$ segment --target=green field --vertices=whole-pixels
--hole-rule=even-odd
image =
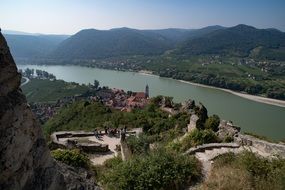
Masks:
[[[87,91],[88,87],[84,85],[80,85],[76,83],[69,83],[62,80],[55,80],[53,81],[45,79],[31,79],[30,82],[23,86],[22,85],[22,89],[27,98],[28,102],[54,102],[64,97],[70,96],[79,95]]]

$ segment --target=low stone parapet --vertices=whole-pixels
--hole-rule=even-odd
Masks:
[[[108,152],[109,150],[108,145],[104,144],[96,143],[90,143],[92,144],[86,143],[79,143],[78,142],[77,147],[83,151],[88,153],[101,152]]]
[[[77,141],[73,139],[69,139],[66,141],[62,141],[58,140],[61,138],[65,138],[84,137],[93,136],[95,135],[91,132],[79,131],[59,131],[61,132],[56,132],[51,135],[52,146],[55,148],[68,148],[66,149],[78,148],[85,152],[89,153],[102,152],[108,152],[109,150],[109,148],[107,144],[101,144],[96,142],[84,143],[77,142]]]
[[[191,155],[196,153],[197,152],[202,152],[206,150],[209,150],[223,148],[239,148],[240,146],[239,144],[235,143],[211,143],[207,144],[199,145],[195,147],[193,147],[187,150],[184,154],[185,155],[189,154]]]

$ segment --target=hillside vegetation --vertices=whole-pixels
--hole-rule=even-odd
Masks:
[[[285,34],[277,30],[267,29],[257,29],[253,27],[245,25],[237,25],[237,26],[229,28],[218,30],[211,33],[203,36],[199,38],[191,39],[186,41],[180,46],[176,52],[177,55],[188,56],[194,55],[209,54],[222,55],[242,57],[246,57],[250,56],[251,51],[259,47],[261,50],[257,52],[253,57],[256,58],[261,58],[285,61],[285,54],[284,50],[285,44]]]
[[[52,54],[51,56],[55,58],[74,59],[93,59],[113,57],[119,56],[130,55],[154,55],[161,54],[172,47],[170,42],[163,36],[157,33],[149,32],[145,32],[138,30],[126,28],[119,28],[105,31],[97,30],[93,29],[83,30],[72,36],[60,44]]]
[[[51,81],[46,79],[31,79],[27,84],[22,87],[22,89],[27,98],[28,102],[55,102],[59,99],[66,97],[77,95],[81,95],[89,89],[87,86],[76,84],[78,83],[69,83],[62,80],[55,80]]]
[[[133,112],[122,112],[109,108],[98,102],[80,101],[64,107],[42,127],[48,136],[54,131],[71,130],[86,130],[103,129],[104,127],[117,128],[121,128],[125,126],[129,129],[135,127],[142,127],[143,133],[137,136],[128,136],[124,142],[130,154],[129,160],[123,161],[119,156],[105,161],[103,165],[91,167],[96,174],[96,178],[105,189],[182,189],[195,184],[197,189],[255,189],[260,190],[270,188],[275,190],[284,189],[285,165],[284,159],[275,158],[273,159],[262,158],[250,152],[244,152],[238,155],[228,154],[221,156],[214,160],[214,165],[210,176],[204,183],[202,180],[201,165],[195,157],[181,154],[190,148],[202,144],[224,142],[230,142],[234,139],[220,139],[215,132],[217,131],[220,120],[218,115],[208,116],[206,108],[202,105],[196,106],[194,102],[189,109],[199,117],[197,124],[197,129],[185,135],[185,129],[188,123],[191,114],[187,111],[181,111],[177,114],[171,116],[160,109],[162,98],[159,96],[152,99],[150,104],[144,109],[131,111]],[[86,167],[87,162],[85,157],[78,152],[74,151],[61,151],[57,150],[52,152],[55,158],[68,164],[82,167]],[[175,106],[181,108],[179,104]]]
[[[87,130],[92,131],[96,128],[101,128],[102,130],[105,126],[112,128],[120,128],[125,126],[129,128],[140,127],[151,134],[159,134],[159,133],[170,129],[177,124],[180,128],[185,127],[188,121],[187,114],[181,114],[175,117],[169,118],[167,113],[162,111],[156,106],[152,104],[142,110],[135,110],[131,112],[123,112],[116,110],[107,107],[101,103],[97,102],[79,101],[81,102],[76,102],[68,106],[61,109],[59,113],[49,120],[44,126],[44,131],[49,135],[53,132],[57,131],[66,130]]]
[[[236,91],[240,91],[255,95],[259,95],[272,98],[281,99],[285,99],[285,64],[281,62],[264,63],[252,61],[248,59],[244,59],[233,57],[207,56],[197,55],[187,59],[181,59],[178,57],[165,56],[161,57],[150,57],[130,58],[130,61],[125,62],[125,66],[120,68],[123,70],[125,69],[140,70],[149,70],[162,77],[166,77],[193,82],[229,89]],[[97,63],[96,66],[103,68],[112,68],[112,65]]]
[[[253,27],[245,25],[238,25],[234,27],[226,28],[218,26],[212,26],[194,30],[173,29],[155,30],[138,30],[126,28],[121,28],[109,30],[97,30],[93,29],[83,30],[72,36],[60,44],[53,52],[52,57],[64,59],[92,59],[139,55],[162,55],[170,49],[172,54],[181,58],[189,58],[194,55],[213,55],[239,57],[250,57],[255,59],[272,60],[285,61],[285,34],[280,31],[272,29],[257,29]]]
[[[123,162],[117,158],[112,159],[105,162],[105,167],[101,169],[100,178],[104,185],[106,189],[114,190],[137,189],[180,189],[184,188],[188,185],[197,182],[201,177],[201,173],[199,164],[197,160],[193,157],[178,155],[162,150],[155,150],[149,154],[142,156],[135,156],[129,160]]]
[[[215,159],[214,166],[211,175],[207,181],[203,183],[199,189],[211,189],[215,190],[226,189],[231,189],[242,190],[246,189],[265,190],[269,189],[276,190],[280,190],[285,188],[285,160],[280,158],[269,160],[270,159],[260,157],[251,152],[243,152],[237,156],[231,153],[226,154],[219,157]]]

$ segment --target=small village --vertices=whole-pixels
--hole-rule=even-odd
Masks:
[[[50,103],[46,102],[32,102],[29,104],[32,110],[35,114],[39,121],[43,124],[55,114],[56,114],[59,109],[63,107],[71,104],[77,101],[97,101],[102,103],[106,106],[116,110],[119,110],[125,112],[130,112],[134,109],[141,109],[145,107],[149,102],[149,87],[147,83],[144,90],[145,91],[138,92],[134,92],[130,91],[126,92],[122,89],[114,88],[110,88],[105,86],[101,87],[92,85],[89,85],[89,91],[83,94],[65,97],[60,99],[55,102]],[[22,76],[27,80],[34,79],[32,78],[47,80],[56,80],[55,76],[45,71],[40,70],[36,70],[27,68],[25,71],[19,70]]]
[[[149,87],[147,84],[144,92],[125,92],[124,90],[115,88],[111,89],[107,87],[100,87],[96,89],[92,89],[90,93],[83,94],[77,96],[65,97],[59,100],[55,103],[30,103],[31,108],[41,123],[44,123],[55,114],[56,114],[59,109],[72,103],[76,101],[98,101],[111,108],[125,112],[130,112],[134,109],[141,109],[145,107],[149,102]]]

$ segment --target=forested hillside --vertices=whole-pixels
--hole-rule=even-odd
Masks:
[[[163,36],[155,33],[149,32],[143,32],[138,30],[126,28],[119,28],[106,31],[91,29],[81,31],[76,34],[63,42],[59,46],[50,56],[55,58],[78,59],[88,59],[105,58],[117,56],[132,55],[154,55],[161,54],[165,51],[172,48],[172,44]]]
[[[194,55],[200,55],[209,54],[233,56],[246,57],[250,56],[254,58],[258,58],[274,60],[278,60],[285,61],[285,35],[283,32],[273,29],[257,29],[253,27],[245,25],[237,25],[237,26],[229,28],[218,30],[204,36],[186,41],[176,50],[176,55],[181,55],[186,57],[190,57]]]

